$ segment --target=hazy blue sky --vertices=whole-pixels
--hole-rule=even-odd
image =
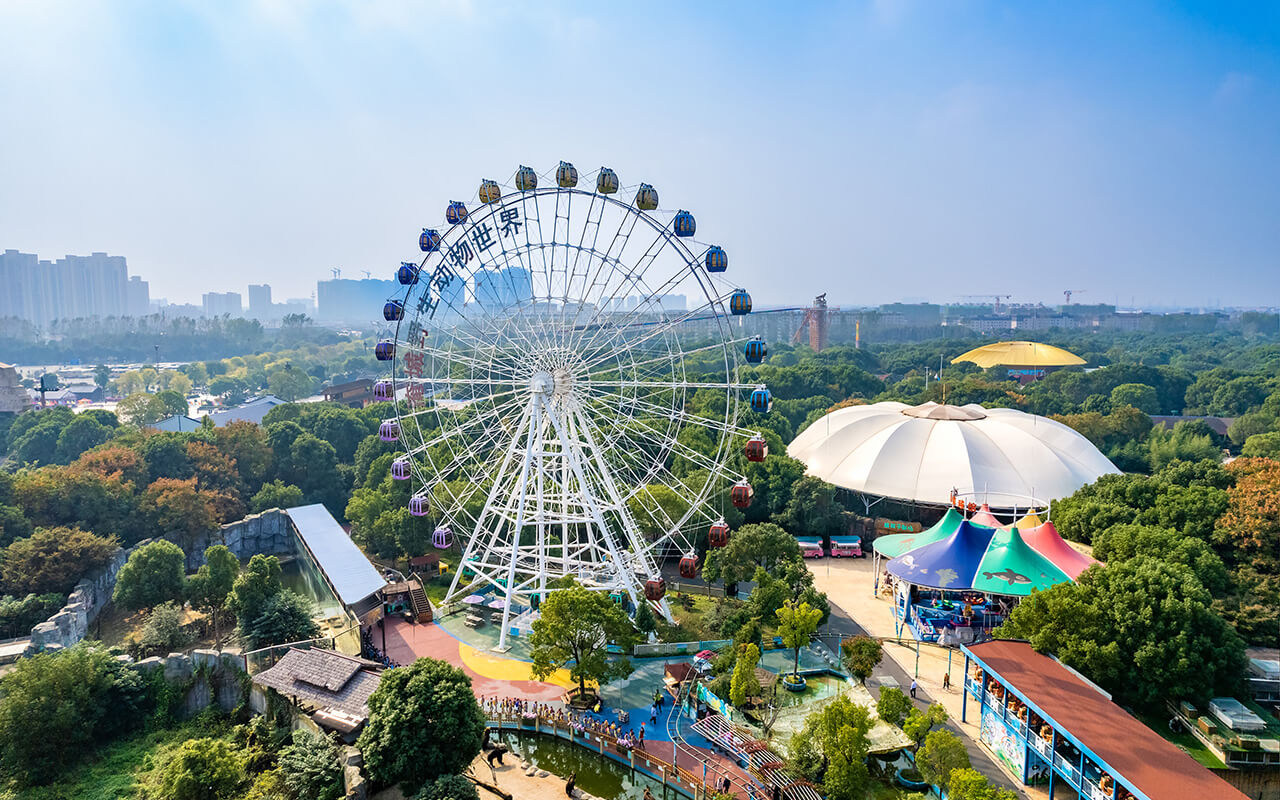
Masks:
[[[997,292],[1058,303],[1063,289],[1087,290],[1081,302],[1280,305],[1280,3],[961,2],[896,0],[850,3],[394,2],[390,1],[0,2],[0,246],[54,256],[100,250],[128,256],[131,271],[150,280],[153,297],[198,301],[199,292],[270,282],[277,298],[308,295],[333,266],[388,276],[452,198],[472,196],[481,177],[509,175],[520,162],[543,170],[566,158],[585,170],[608,164],[628,183],[644,180],[659,188],[664,206],[695,211],[700,239],[718,240],[731,253],[732,269],[763,305],[805,301],[821,290],[843,305]]]

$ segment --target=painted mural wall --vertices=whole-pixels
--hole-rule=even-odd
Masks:
[[[1025,745],[1012,726],[1004,721],[1000,715],[987,706],[983,706],[982,711],[980,734],[982,740],[997,756],[1012,773],[1020,778],[1024,775],[1025,763]]]

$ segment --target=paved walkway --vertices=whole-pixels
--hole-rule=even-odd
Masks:
[[[948,664],[948,649],[924,645],[920,646],[917,666],[917,653],[914,648],[885,642],[885,659],[866,684],[877,696],[880,686],[896,686],[907,692],[915,675],[918,685],[915,705],[922,709],[934,702],[942,703],[950,718],[947,727],[962,736],[974,767],[998,785],[1018,791],[1022,796],[1040,800],[1048,795],[1014,781],[994,759],[979,739],[976,709],[970,705],[969,723],[960,723],[964,659],[958,648],[950,651],[951,658]],[[896,635],[891,601],[873,596],[874,579],[873,558],[860,559],[815,559],[807,561],[817,589],[826,593],[832,606],[832,615],[824,633],[835,639],[854,634],[863,634],[878,637],[892,637]],[[952,688],[943,691],[941,682],[950,670]],[[904,626],[903,637],[911,638],[910,629]]]

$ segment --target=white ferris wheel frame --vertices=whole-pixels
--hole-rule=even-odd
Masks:
[[[759,387],[738,381],[740,337],[732,337],[726,302],[734,291],[706,270],[705,257],[673,230],[674,213],[644,210],[613,195],[555,185],[553,169],[547,187],[525,190],[503,185],[500,200],[468,206],[467,219],[441,230],[438,249],[426,253],[417,269],[418,280],[396,297],[405,311],[396,326],[392,382],[397,396],[405,389],[409,400],[396,404],[400,436],[419,494],[431,501],[431,513],[466,543],[444,604],[488,586],[505,601],[498,649],[504,649],[514,606],[545,596],[554,580],[570,575],[589,588],[627,595],[635,605],[645,601],[644,582],[661,578],[660,559],[693,553],[694,530],[721,517],[709,502],[714,492],[744,479],[731,468],[739,451],[733,444],[759,434],[737,427],[741,394]],[[724,392],[723,420],[690,413],[684,403],[698,390]],[[685,350],[677,329],[691,320],[714,319],[714,342]],[[715,353],[724,379],[687,378],[684,359],[697,353]],[[687,511],[673,517],[652,494],[651,482],[686,491]],[[667,314],[660,299],[675,288],[702,292],[681,314]],[[674,456],[707,473],[701,486],[688,487],[666,464]],[[679,441],[677,435],[693,425],[715,439],[714,456]],[[498,233],[500,251],[486,260],[470,245],[485,228]],[[629,504],[635,501],[664,529],[656,537],[644,534]],[[599,242],[606,211],[619,218],[610,243]],[[515,302],[503,303],[491,280],[496,273],[506,280]],[[653,236],[636,259],[629,244],[637,229]],[[479,514],[467,511],[467,502],[491,479]],[[587,204],[586,218],[576,228],[571,214],[575,198]],[[554,206],[550,240],[544,239],[543,206]],[[675,268],[671,275],[647,276],[661,260]],[[469,395],[447,404],[434,398],[440,391]],[[668,621],[673,620],[665,599],[651,605]],[[529,297],[510,284],[528,275]],[[498,223],[516,218],[515,237]],[[465,280],[461,295],[450,285]],[[430,416],[439,427],[422,424]]]

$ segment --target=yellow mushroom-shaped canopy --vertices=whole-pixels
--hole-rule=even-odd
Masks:
[[[983,368],[998,366],[1013,366],[1036,367],[1067,366],[1086,364],[1085,360],[1064,349],[1045,344],[1027,341],[1010,341],[990,344],[969,351],[953,359],[951,363],[971,362]]]

